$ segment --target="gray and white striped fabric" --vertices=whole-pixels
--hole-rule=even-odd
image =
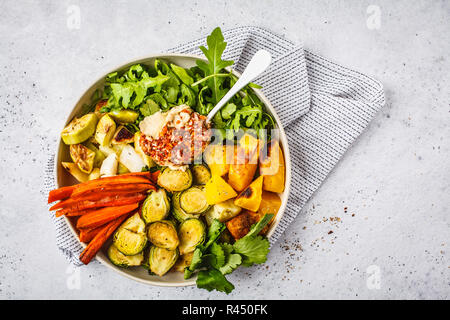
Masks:
[[[241,27],[223,32],[228,45],[223,57],[235,61],[233,68],[241,73],[253,55],[258,49],[265,49],[272,53],[273,61],[269,69],[254,82],[263,86],[262,90],[277,111],[288,137],[292,166],[292,175],[291,190],[286,210],[282,219],[270,240],[273,244],[294,219],[308,200],[324,180],[348,148],[361,133],[384,103],[384,94],[382,86],[379,82],[365,75],[333,63],[324,58],[307,51],[291,42],[266,30],[256,27]],[[63,219],[54,219],[57,231],[57,245],[72,263],[79,265],[78,256],[82,249],[78,241],[70,232]],[[169,52],[200,54],[199,46],[205,44],[205,39],[199,39],[169,50]],[[48,191],[54,187],[53,158],[48,165],[46,183]]]

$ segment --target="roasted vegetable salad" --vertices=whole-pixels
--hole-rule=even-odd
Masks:
[[[87,112],[69,123],[60,135],[62,140],[67,146],[71,162],[60,163],[79,183],[54,190],[49,194],[49,203],[59,201],[51,207],[57,215],[77,219],[80,241],[89,243],[79,259],[87,264],[102,247],[112,263],[121,268],[145,267],[151,275],[163,276],[168,272],[183,272],[186,280],[197,274],[197,287],[229,293],[235,287],[224,277],[240,266],[248,266],[265,262],[269,251],[269,242],[265,234],[281,206],[280,194],[284,191],[285,165],[283,152],[278,142],[269,132],[275,127],[274,121],[254,91],[257,85],[251,84],[243,88],[215,117],[211,123],[206,122],[206,115],[234,84],[238,78],[230,71],[233,61],[221,60],[226,44],[220,29],[216,28],[207,39],[207,47],[200,47],[207,60],[198,60],[196,66],[188,69],[156,58],[153,65],[135,64],[124,71],[108,74],[104,89],[96,93],[92,105],[86,108]],[[189,148],[177,151],[180,146]]]

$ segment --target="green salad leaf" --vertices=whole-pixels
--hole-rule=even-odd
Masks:
[[[233,61],[222,60],[222,56],[227,44],[224,39],[221,29],[217,26],[207,38],[208,49],[204,46],[200,46],[201,49],[208,61],[208,62],[201,60],[197,60],[197,65],[204,73],[204,77],[213,76],[207,80],[208,85],[212,91],[212,99],[215,104],[225,95],[228,90],[224,89],[223,86],[224,78],[215,76],[214,75],[218,74],[225,68],[232,65]]]
[[[206,244],[197,246],[194,252],[190,266],[185,269],[185,279],[190,278],[195,271],[198,270],[197,287],[209,290],[215,290],[227,293],[231,292],[234,287],[224,276],[230,273],[241,265],[248,266],[265,262],[269,251],[269,243],[268,238],[258,235],[265,226],[271,221],[273,214],[266,214],[259,222],[252,226],[248,234],[233,244],[227,243],[220,243],[219,238],[221,234],[225,229],[225,225],[217,220],[214,220],[208,231],[207,240]]]

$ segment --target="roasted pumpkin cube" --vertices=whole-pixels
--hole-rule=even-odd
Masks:
[[[256,212],[259,208],[261,203],[262,197],[263,176],[260,176],[254,181],[238,195],[234,202],[234,204],[243,208]]]
[[[263,187],[264,190],[273,192],[280,193],[284,191],[285,183],[285,165],[283,153],[277,141],[273,141],[267,145],[267,149],[263,149],[260,159],[260,174],[264,176]],[[268,151],[264,155],[265,151]]]

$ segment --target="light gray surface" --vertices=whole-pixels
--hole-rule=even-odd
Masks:
[[[259,25],[297,42],[303,42],[308,49],[375,77],[385,85],[387,104],[347,154],[272,250],[265,265],[236,272],[229,278],[237,287],[227,298],[370,298],[450,298],[450,228],[448,214],[450,207],[450,118],[450,35],[450,1],[360,1],[329,1],[229,1],[226,5],[207,1],[190,1],[183,5],[178,1],[136,1],[132,4],[111,1],[29,2],[2,1],[0,8],[0,141],[3,148],[0,163],[2,178],[0,189],[0,298],[117,299],[203,299],[226,298],[224,294],[193,288],[163,288],[146,286],[124,278],[96,263],[74,271],[58,251],[54,241],[54,231],[43,201],[42,184],[47,151],[53,148],[66,115],[91,81],[126,60],[141,57],[207,34],[217,25],[225,29],[241,25]],[[366,20],[380,9],[380,28],[369,29]],[[72,21],[78,7],[81,18],[78,30]],[[378,26],[377,22],[369,18],[369,27]],[[379,289],[373,280],[380,276]]]

